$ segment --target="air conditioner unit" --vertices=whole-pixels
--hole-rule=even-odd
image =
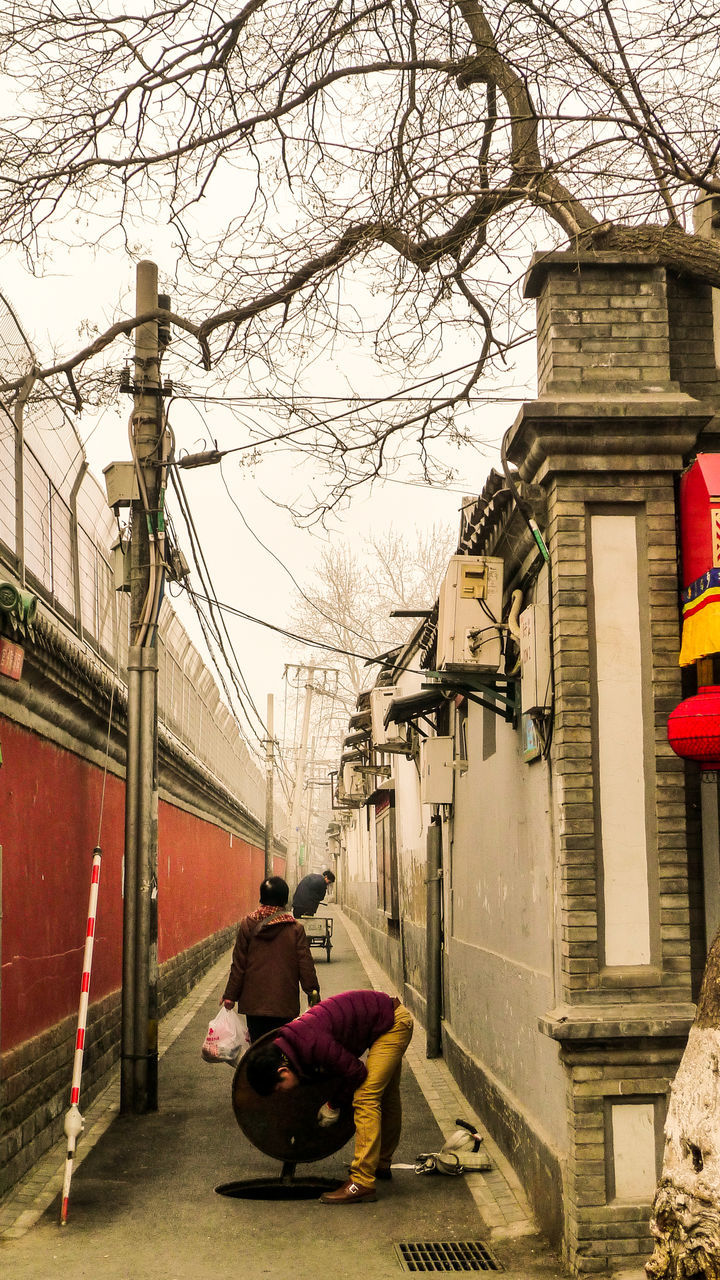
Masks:
[[[365,785],[363,775],[355,765],[351,763],[347,763],[343,765],[342,774],[342,790],[345,796],[348,800],[359,801],[363,800],[365,796]]]
[[[372,745],[380,750],[391,748],[403,747],[407,746],[407,729],[405,725],[390,724],[386,729],[384,721],[390,704],[397,692],[395,686],[374,688],[370,693],[371,727]]]
[[[502,633],[496,624],[501,623],[504,562],[498,557],[466,556],[452,556],[439,593],[437,656],[437,669],[497,672],[502,658]]]
[[[420,790],[421,804],[451,804],[453,800],[453,775],[454,745],[453,738],[449,736],[437,736],[424,739],[420,746]]]

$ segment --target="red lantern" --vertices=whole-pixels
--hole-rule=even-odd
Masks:
[[[697,694],[685,700],[672,711],[668,718],[668,742],[678,756],[697,762],[703,770],[720,770],[720,687],[716,686],[699,687]]]

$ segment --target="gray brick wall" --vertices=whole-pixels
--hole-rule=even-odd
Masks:
[[[591,641],[592,627],[587,588],[588,513],[608,507],[621,511],[624,505],[644,518],[647,540],[647,616],[640,621],[646,625],[654,736],[653,783],[657,845],[649,854],[657,858],[661,960],[657,983],[658,998],[690,999],[691,958],[686,836],[685,768],[666,743],[667,712],[682,699],[681,678],[677,660],[679,645],[678,593],[673,474],[647,473],[593,475],[581,483],[578,475],[557,476],[549,485],[548,533],[554,568],[553,624],[556,691],[553,766],[560,790],[561,816],[559,836],[562,866],[562,935],[560,941],[565,998],[570,1004],[586,1000],[616,1002],[617,986],[604,986],[598,945],[597,818],[593,756]],[[631,981],[622,987],[624,1000],[648,1000],[648,982],[634,988]]]
[[[717,404],[720,399],[720,388],[715,360],[712,292],[711,288],[690,277],[679,277],[668,273],[668,305],[670,321],[670,361],[671,377],[677,381],[681,388],[697,398]]]
[[[537,306],[538,380],[540,396],[551,390],[571,389],[576,393],[588,388],[623,386],[637,392],[648,386],[667,387],[671,382],[669,322],[665,268],[639,262],[620,271],[615,265],[602,265],[599,260],[575,259],[571,256],[549,255],[554,267],[547,275]]]
[[[569,1133],[563,1212],[567,1260],[580,1275],[641,1267],[650,1250],[649,1204],[624,1204],[612,1198],[607,1110],[611,1099],[658,1098],[663,1107],[683,1049],[677,1028],[685,1024],[704,961],[697,776],[670,751],[666,734],[668,712],[685,696],[678,658],[680,640],[675,485],[713,411],[697,398],[711,399],[717,388],[709,290],[689,278],[678,279],[650,260],[581,259],[567,253],[539,257],[528,276],[528,293],[538,299],[539,399],[522,411],[510,439],[509,454],[525,482],[543,485],[547,500],[546,536],[552,559],[555,692],[552,763],[560,894],[557,946],[560,960],[561,1001],[594,1023],[584,1046],[556,1023],[553,1030],[566,1071]],[[592,613],[589,516],[601,511],[635,513],[642,528],[640,615],[643,638],[651,836],[648,849],[657,962],[641,971],[605,972],[601,959],[602,899],[594,730]],[[632,1028],[633,1011],[653,1022],[653,1007],[658,1011],[652,1035],[643,1042]],[[660,1010],[676,1010],[672,1029],[661,1028]]]
[[[661,1049],[654,1049],[615,1051],[618,1061],[603,1061],[598,1054],[568,1056],[568,1102],[572,1143],[568,1166],[568,1192],[566,1198],[567,1243],[574,1269],[579,1275],[603,1273],[609,1270],[641,1269],[652,1250],[649,1226],[651,1202],[627,1203],[613,1198],[606,1103],[627,1098],[629,1087],[646,1101],[657,1100],[660,1120],[664,1119],[670,1082],[676,1071],[683,1045],[675,1042]]]

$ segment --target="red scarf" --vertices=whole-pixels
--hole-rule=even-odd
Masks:
[[[294,922],[294,918],[292,914],[283,908],[277,906],[267,905],[262,905],[249,915],[249,920],[258,922],[263,927],[268,924]]]

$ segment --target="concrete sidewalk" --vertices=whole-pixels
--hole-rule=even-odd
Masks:
[[[457,1178],[415,1174],[412,1168],[396,1167],[392,1183],[379,1184],[377,1203],[329,1208],[316,1201],[268,1201],[232,1199],[216,1194],[216,1186],[239,1179],[278,1176],[279,1164],[252,1148],[237,1126],[230,1103],[231,1070],[203,1063],[199,1052],[208,1021],[216,1009],[229,966],[229,953],[161,1026],[160,1110],[145,1117],[119,1116],[117,1078],[90,1109],[75,1164],[67,1227],[58,1227],[64,1148],[56,1147],[0,1206],[0,1271],[13,1280],[39,1280],[50,1275],[77,1280],[180,1280],[291,1275],[294,1280],[377,1280],[404,1275],[396,1246],[427,1240],[450,1246],[455,1242],[482,1241],[509,1276],[557,1280],[565,1274],[534,1225],[516,1177],[489,1137],[484,1138],[494,1169]],[[478,1122],[441,1060],[427,1061],[421,1027],[409,1048],[403,1079],[404,1129],[395,1163],[412,1166],[417,1153],[438,1150],[459,1117]],[[315,954],[322,994],[366,986],[392,990],[355,929],[335,907],[335,944],[330,965],[319,950]],[[297,1170],[344,1179],[350,1146],[327,1160]]]

